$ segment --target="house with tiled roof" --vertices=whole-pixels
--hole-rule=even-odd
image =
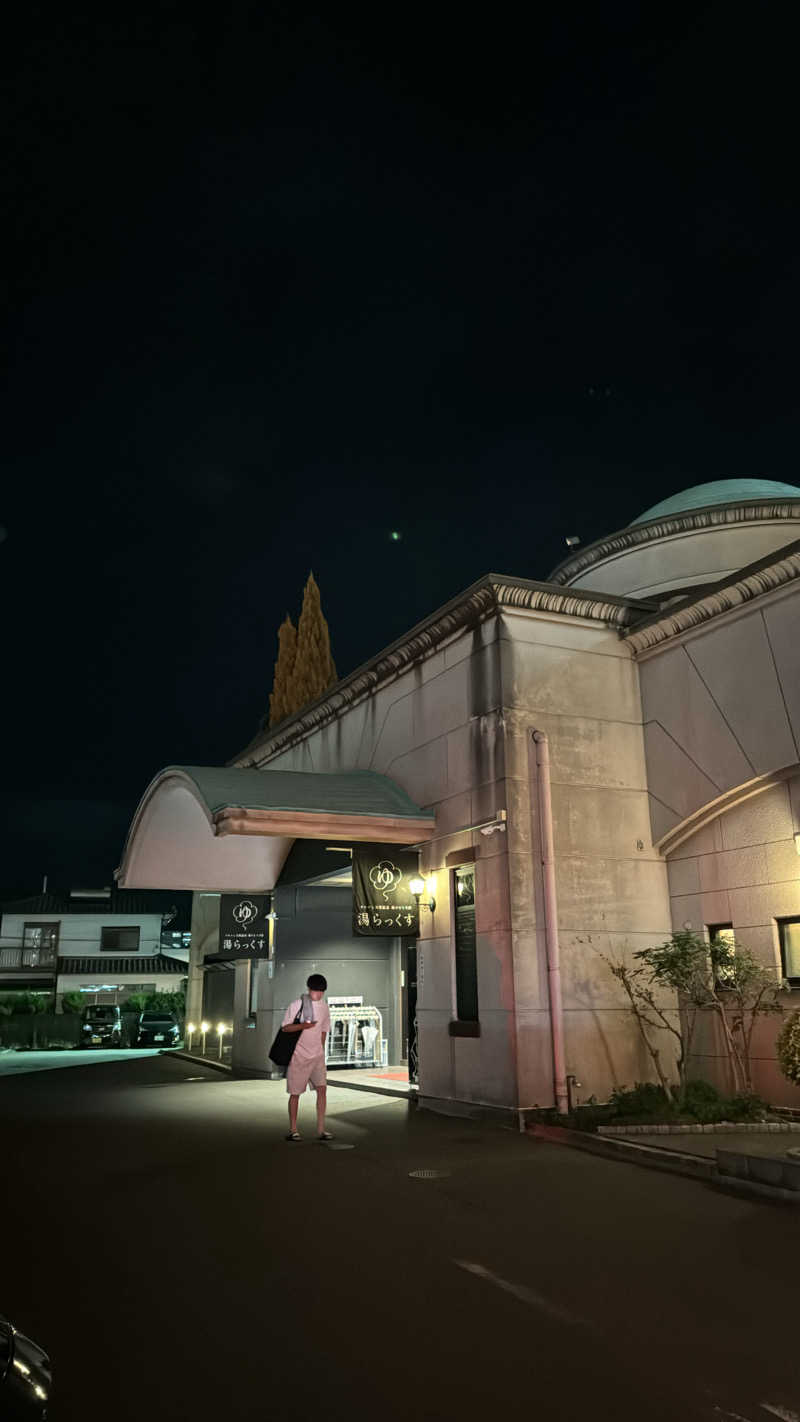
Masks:
[[[0,993],[21,990],[47,992],[58,1009],[66,992],[80,992],[88,1002],[122,1002],[133,993],[179,990],[187,976],[190,939],[191,896],[184,893],[121,890],[115,887],[98,890],[74,890],[63,894],[44,891],[29,898],[4,904],[0,921]]]

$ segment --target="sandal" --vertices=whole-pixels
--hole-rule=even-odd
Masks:
[[[331,1132],[324,1131],[319,1133],[317,1139],[322,1142],[332,1141],[334,1138]]]
[[[288,1134],[284,1139],[288,1142],[294,1142],[301,1141],[303,1137],[296,1131]]]

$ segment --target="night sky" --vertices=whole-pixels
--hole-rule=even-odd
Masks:
[[[2,579],[3,760],[0,898],[38,891],[45,872],[54,886],[110,883],[130,815],[148,779],[167,762],[223,764],[251,738],[268,701],[279,620],[297,611],[310,567],[319,581],[339,674],[345,674],[488,570],[543,579],[564,554],[567,533],[588,541],[625,524],[653,502],[695,482],[742,476],[798,481],[798,201],[794,51],[780,25],[790,11],[724,6],[485,7],[471,24],[467,7],[326,6],[323,18],[301,6],[233,3],[207,20],[165,3],[155,18],[70,15],[29,3],[4,34],[4,261]]]

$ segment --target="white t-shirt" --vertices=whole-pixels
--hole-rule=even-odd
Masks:
[[[311,1002],[314,1019],[314,1026],[302,1030],[298,1035],[298,1041],[293,1054],[293,1060],[314,1060],[323,1054],[322,1034],[330,1032],[331,1024],[329,1008],[324,999]],[[282,1023],[283,1027],[291,1025],[299,1013],[303,998],[293,1000],[286,1009]]]

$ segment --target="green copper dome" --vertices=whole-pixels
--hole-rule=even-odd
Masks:
[[[651,521],[661,517],[685,512],[710,506],[772,499],[780,501],[788,499],[800,499],[800,488],[780,482],[756,479],[733,479],[709,482],[689,488],[655,505],[633,520],[631,526]]]

